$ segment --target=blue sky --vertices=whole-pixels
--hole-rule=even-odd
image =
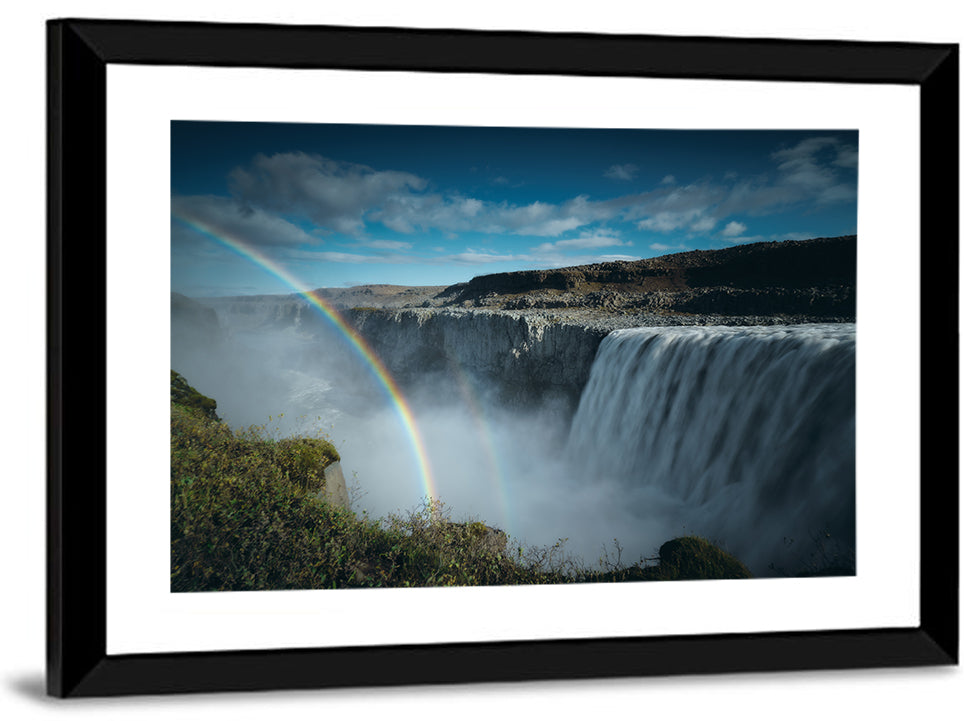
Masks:
[[[212,237],[230,238],[280,267],[304,289],[375,283],[410,285],[447,285],[489,273],[651,257],[685,250],[727,248],[742,243],[856,234],[858,132],[845,130],[767,131],[701,131],[510,128],[202,122],[174,121],[171,126],[172,290],[193,296],[290,293],[292,286]]]

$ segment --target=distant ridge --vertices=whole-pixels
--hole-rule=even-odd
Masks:
[[[337,288],[318,288],[311,292],[338,309],[480,308],[488,310],[578,312],[598,318],[652,313],[663,317],[702,316],[701,323],[711,323],[724,316],[745,316],[781,322],[851,322],[855,320],[857,236],[752,243],[716,250],[694,250],[634,261],[616,261],[553,269],[506,272],[477,276],[469,281],[448,286],[412,286],[374,284]],[[248,304],[283,298],[293,299],[301,294],[285,296],[246,296],[200,299],[202,305],[215,306],[226,302]],[[172,312],[190,300],[172,294]]]
[[[548,270],[519,271],[478,276],[466,283],[449,286],[439,295],[453,305],[473,301],[489,294],[512,295],[543,291],[579,294],[607,290],[629,293],[644,293],[658,291],[683,291],[709,287],[752,288],[800,288],[854,286],[856,279],[856,235],[800,241],[763,242],[716,250],[696,250],[634,261],[616,261]]]
[[[385,284],[369,284],[340,288],[318,288],[311,292],[338,307],[344,308],[364,306],[398,308],[417,305],[443,291],[446,286],[409,286]]]

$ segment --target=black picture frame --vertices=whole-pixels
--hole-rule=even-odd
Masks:
[[[47,692],[58,697],[446,683],[733,672],[956,664],[958,659],[958,206],[959,50],[958,45],[556,33],[60,19],[48,21],[48,449]],[[921,449],[920,626],[904,628],[335,648],[110,655],[106,653],[106,309],[106,113],[108,64],[170,65],[618,76],[913,85],[920,89],[921,165]],[[83,457],[83,473],[68,459]]]

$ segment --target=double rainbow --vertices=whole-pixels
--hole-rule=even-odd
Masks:
[[[424,442],[412,411],[398,384],[369,344],[326,300],[314,292],[302,290],[303,284],[286,270],[235,235],[222,231],[184,213],[174,213],[173,218],[254,263],[284,282],[318,311],[335,327],[364,362],[386,392],[409,438],[425,494],[432,500],[438,500],[434,478]]]

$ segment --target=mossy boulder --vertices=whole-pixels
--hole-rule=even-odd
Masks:
[[[658,573],[656,580],[734,579],[751,578],[752,576],[744,564],[730,554],[700,537],[694,536],[687,536],[674,539],[663,544],[659,550],[659,564],[655,569]]]
[[[607,582],[730,579],[752,578],[750,571],[735,557],[704,539],[696,536],[678,537],[665,543],[660,547],[658,557],[659,565],[645,565],[637,564],[627,567],[616,568],[602,573],[592,574],[587,580]]]

